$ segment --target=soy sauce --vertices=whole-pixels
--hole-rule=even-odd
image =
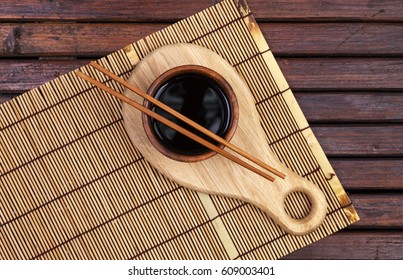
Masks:
[[[163,84],[156,92],[154,97],[170,107],[221,137],[225,137],[230,125],[231,115],[231,111],[229,101],[224,92],[216,82],[211,78],[198,73],[186,73],[173,77]],[[155,120],[151,118],[151,125],[153,133],[160,143],[172,152],[187,156],[200,155],[210,150],[187,137]],[[208,137],[197,131],[181,121],[172,116],[156,106],[151,106],[152,110],[210,142],[217,144]]]

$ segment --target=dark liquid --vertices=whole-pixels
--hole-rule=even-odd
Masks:
[[[155,95],[155,98],[221,137],[225,137],[228,130],[231,118],[231,114],[229,102],[223,91],[214,80],[206,76],[193,73],[189,73],[176,76],[169,80],[158,89]],[[200,155],[210,150],[194,141],[159,122],[151,118],[151,123],[153,131],[157,139],[168,149],[173,152],[184,155]],[[206,136],[173,117],[158,107],[152,106],[152,110],[212,143],[216,143]]]

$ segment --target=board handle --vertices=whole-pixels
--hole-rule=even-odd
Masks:
[[[318,228],[322,224],[327,212],[327,204],[325,196],[317,186],[307,180],[301,180],[299,184],[288,185],[285,189],[283,184],[282,188],[283,190],[281,199],[279,199],[280,205],[278,215],[276,221],[286,232],[296,235],[304,235],[310,233]],[[304,218],[298,219],[291,217],[285,210],[285,204],[287,196],[295,192],[304,193],[308,198],[311,205],[310,212]]]

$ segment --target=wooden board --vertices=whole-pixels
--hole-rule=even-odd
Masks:
[[[145,36],[168,26],[168,23],[59,23],[45,23],[40,24],[34,23],[4,23],[0,25],[0,57],[16,57],[23,56],[28,57],[71,56],[76,57],[103,56],[134,41],[139,40]],[[269,38],[270,46],[276,57],[289,55],[296,56],[315,56],[324,55],[333,57],[343,55],[349,56],[392,55],[403,55],[403,26],[399,23],[260,23],[259,25],[265,38]]]
[[[299,91],[308,91],[313,88],[317,91],[330,91],[343,90],[350,91],[354,90],[361,91],[368,90],[391,91],[402,92],[403,84],[403,58],[344,58],[340,59],[332,58],[327,59],[321,58],[312,58],[308,60],[304,58],[280,58],[276,60],[287,77],[291,87]],[[51,60],[46,59],[42,60],[26,59],[28,60],[16,60],[12,59],[0,60],[0,93],[21,92],[38,86],[50,79],[60,76],[88,63],[90,59],[65,59],[61,60],[56,58]],[[391,79],[395,83],[388,83]],[[377,70],[382,68],[382,72]]]
[[[308,126],[292,94],[286,96],[279,94],[287,85],[246,5],[236,5],[231,1],[225,1],[206,11],[108,56],[100,61],[126,79],[133,66],[146,54],[166,40],[170,43],[191,41],[211,48],[226,58],[244,77],[255,96],[264,129],[274,151],[289,167],[326,189],[330,207],[324,226],[312,234],[301,237],[294,237],[283,233],[256,208],[238,201],[212,196],[207,208],[198,195],[179,186],[156,173],[133,148],[123,130],[119,104],[111,98],[83,84],[71,74],[64,75],[1,106],[1,138],[15,140],[2,142],[2,160],[8,164],[1,166],[1,187],[4,204],[0,232],[5,250],[0,253],[2,258],[250,258],[277,258],[317,240],[346,226],[358,219],[336,176],[331,176],[332,170],[310,129],[300,130]],[[265,118],[267,106],[280,106],[276,118]],[[277,136],[270,128],[284,121],[290,125]],[[223,48],[231,42],[234,48],[241,44],[247,53]],[[261,69],[260,79],[254,79],[250,72]],[[206,19],[216,26],[198,25]],[[244,39],[234,38],[230,34],[241,34]],[[113,149],[110,143],[119,143],[119,149]],[[179,31],[194,30],[193,34]],[[124,90],[112,83],[117,90]]]
[[[218,55],[206,48],[189,44],[172,44],[157,49],[148,55],[137,65],[128,81],[145,92],[149,89],[155,80],[172,68],[182,68],[197,65],[213,71],[223,77],[233,91],[237,106],[231,110],[236,123],[235,133],[231,136],[230,143],[236,147],[261,160],[283,176],[272,176],[272,182],[232,161],[218,155],[206,159],[189,162],[179,161],[177,157],[171,158],[158,151],[149,139],[143,126],[142,113],[127,104],[122,104],[122,112],[126,130],[133,143],[151,165],[168,178],[198,192],[234,198],[258,207],[286,232],[295,235],[305,235],[314,231],[321,225],[326,215],[327,203],[321,189],[305,178],[295,173],[284,165],[265,143],[266,137],[260,125],[260,119],[256,109],[253,97],[246,84],[234,68]],[[287,199],[301,194],[299,206],[304,216],[287,213]],[[142,97],[127,89],[124,94],[141,105],[144,101]],[[307,197],[310,201],[304,201]]]
[[[381,158],[374,159],[368,158],[339,159],[331,159],[331,163],[341,180],[350,191],[368,191],[372,190],[380,192],[384,190],[385,191],[395,190],[397,192],[396,196],[401,197],[401,185],[403,181],[403,161],[398,158],[393,158],[389,159]],[[370,192],[368,193],[364,192],[370,198],[375,194]],[[366,169],[357,169],[356,166],[366,166]]]
[[[175,21],[188,16],[219,1],[217,0],[179,1],[170,0],[156,3],[142,0],[121,1],[117,0],[96,0],[73,2],[66,0],[53,1],[29,0],[21,0],[17,6],[13,0],[2,0],[2,6],[0,10],[0,17],[9,20],[18,20],[22,17],[26,20],[40,20],[45,18],[49,20],[104,21],[129,21],[133,22],[149,20],[158,21]],[[347,21],[356,20],[385,21],[389,20],[402,21],[403,13],[403,3],[399,0],[380,1],[364,0],[356,0],[352,2],[347,2],[343,0],[335,0],[330,2],[319,0],[300,0],[296,2],[287,0],[250,0],[251,9],[256,12],[257,19],[264,21],[299,20],[305,21],[309,19],[318,21],[329,20],[342,20]]]

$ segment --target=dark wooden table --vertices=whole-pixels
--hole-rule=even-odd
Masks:
[[[316,0],[250,0],[249,4],[265,36],[318,139],[329,158],[360,216],[361,221],[344,230],[286,257],[288,259],[403,259],[403,28],[403,1],[341,0],[326,1]],[[53,0],[0,0],[0,103],[88,62],[92,59],[101,57],[169,24],[199,11],[216,2],[209,0],[190,1],[92,0],[83,1]]]

